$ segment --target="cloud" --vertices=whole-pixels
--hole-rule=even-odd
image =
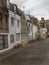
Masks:
[[[23,11],[23,7],[26,7],[24,8],[25,12],[29,13],[27,12],[29,11],[31,15],[35,15],[36,17],[41,16],[39,17],[44,16],[46,17],[44,18],[49,18],[49,14],[48,16],[49,12],[49,0],[11,0],[11,2],[16,3]]]

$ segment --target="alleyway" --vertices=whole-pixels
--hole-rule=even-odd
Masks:
[[[49,39],[47,39],[45,40],[40,42],[34,43],[29,46],[25,49],[23,49],[23,50],[12,55],[0,61],[0,65],[49,65]]]

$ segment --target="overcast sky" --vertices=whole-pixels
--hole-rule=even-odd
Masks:
[[[32,14],[30,15],[34,15],[34,16],[39,18],[40,20],[41,16],[44,17],[46,18],[44,19],[48,19],[49,17],[49,0],[9,0],[12,2],[16,4],[23,10],[26,12]],[[24,9],[22,8],[25,7]]]

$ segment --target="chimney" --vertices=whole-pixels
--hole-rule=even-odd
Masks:
[[[7,0],[7,7],[9,10],[10,3],[9,5],[10,0]]]

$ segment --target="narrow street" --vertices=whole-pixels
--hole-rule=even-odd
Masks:
[[[28,47],[24,49],[23,50],[16,53],[12,55],[7,57],[4,59],[0,61],[0,65],[49,65],[49,39],[47,39],[42,41],[34,43],[33,42],[30,46],[26,46]]]

